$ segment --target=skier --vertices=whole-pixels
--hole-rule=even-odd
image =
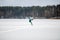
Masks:
[[[29,17],[29,22],[32,24],[30,25],[34,25],[32,23],[33,18],[31,17]]]

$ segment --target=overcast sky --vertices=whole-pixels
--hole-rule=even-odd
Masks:
[[[0,0],[0,6],[42,6],[51,5],[55,5],[60,4],[60,0]]]

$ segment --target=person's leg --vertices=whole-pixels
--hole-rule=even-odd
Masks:
[[[33,25],[32,22],[31,23],[30,21],[31,25]]]

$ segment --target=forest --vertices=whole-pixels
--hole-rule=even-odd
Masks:
[[[35,6],[27,7],[15,6],[0,6],[0,19],[3,18],[17,18],[22,19],[25,18],[23,19],[30,17],[30,16],[34,18],[40,18],[38,19],[43,18],[60,18],[60,5],[51,5],[53,6],[47,5],[49,6],[42,6],[44,7],[39,6]]]

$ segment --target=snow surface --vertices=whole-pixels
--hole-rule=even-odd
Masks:
[[[35,19],[32,21],[33,25],[32,26],[29,22],[29,19],[0,19],[0,40],[60,40],[60,18],[59,20],[55,19]]]

